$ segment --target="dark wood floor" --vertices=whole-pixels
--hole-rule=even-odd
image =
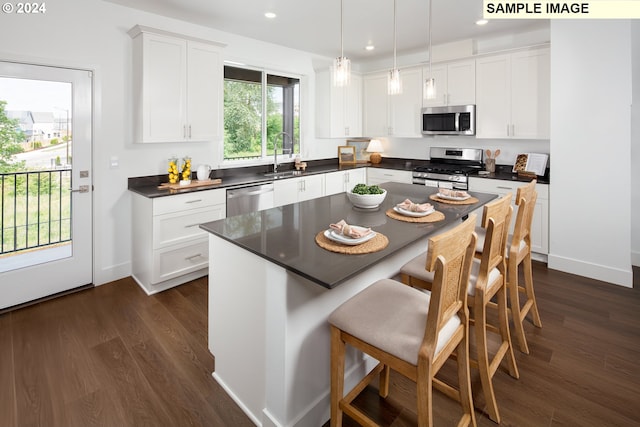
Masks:
[[[131,279],[125,279],[0,315],[0,426],[246,426],[252,424],[210,376],[215,362],[207,349],[207,282],[204,278],[150,297],[146,296]],[[526,324],[531,354],[516,353],[521,378],[517,380],[500,371],[494,380],[504,426],[640,426],[640,289],[627,289],[546,269],[543,264],[535,264],[534,275],[543,324],[542,330]],[[385,400],[378,398],[374,387],[366,389],[359,398],[360,405],[387,426],[416,425],[413,384],[393,374],[390,397]],[[457,405],[435,392],[436,425],[450,425],[459,411]],[[478,426],[496,426],[485,415],[477,411]],[[354,425],[347,419],[345,425]]]

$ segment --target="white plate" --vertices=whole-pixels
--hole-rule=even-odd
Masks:
[[[415,212],[404,209],[397,206],[394,206],[393,210],[402,215],[403,215],[411,217],[423,217],[428,215],[434,212],[436,210],[432,207],[430,210],[423,212]]]
[[[331,229],[329,229],[324,232],[325,237],[336,242],[348,245],[357,245],[365,242],[375,237],[376,233],[372,231],[372,232],[363,237],[359,238],[352,238],[343,235]],[[363,227],[359,227],[357,228],[367,229]]]
[[[471,196],[467,194],[466,196],[460,197],[455,197],[446,195],[439,193],[437,193],[437,196],[443,199],[448,200],[457,201],[461,201],[469,199]]]

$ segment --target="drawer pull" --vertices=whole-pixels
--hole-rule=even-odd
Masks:
[[[502,186],[496,186],[496,188],[509,190],[513,190],[513,188],[512,187]]]
[[[197,223],[195,223],[193,224],[185,225],[185,228],[190,228],[197,227],[201,224]]]
[[[197,203],[202,201],[202,199],[197,199],[193,200],[187,201],[185,203],[189,204],[193,203]]]
[[[186,257],[185,256],[185,260],[191,261],[192,260],[199,257],[202,257],[202,254],[200,253],[197,254]]]

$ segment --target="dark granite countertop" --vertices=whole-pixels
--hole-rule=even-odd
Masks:
[[[426,237],[458,220],[498,196],[491,194],[469,192],[479,199],[478,203],[467,205],[456,205],[433,202],[428,197],[438,189],[410,184],[387,183],[380,185],[389,192],[381,207],[372,211],[355,208],[348,199],[346,193],[342,193],[261,211],[236,216],[199,225],[201,228],[322,286],[330,289],[370,267],[401,248]],[[378,252],[359,255],[346,255],[331,252],[321,248],[315,242],[315,235],[341,219],[350,224],[369,227],[389,238],[389,246]],[[421,203],[428,201],[445,214],[445,220],[433,223],[411,223],[399,221],[386,216],[385,211],[406,199]]]
[[[167,181],[166,175],[159,175],[128,178],[128,189],[138,194],[151,198],[222,188],[229,189],[251,185],[273,182],[273,178],[266,177],[265,173],[272,172],[273,165],[260,166],[214,170],[211,174],[211,178],[220,178],[223,182],[214,185],[173,190],[167,189],[157,189],[160,184]],[[411,171],[416,167],[428,164],[430,160],[420,160],[384,157],[380,164],[363,163],[354,165],[339,165],[337,158],[308,161],[306,170],[299,174],[277,179],[279,180],[365,167]],[[531,178],[523,178],[511,172],[512,165],[496,165],[496,172],[488,175],[471,175],[478,178],[528,182]],[[284,163],[279,166],[279,172],[294,171],[294,163]],[[549,168],[544,176],[537,178],[539,184],[549,184],[550,177]]]
[[[211,178],[220,178],[223,182],[214,185],[179,189],[158,189],[159,185],[167,181],[166,175],[159,175],[128,178],[128,189],[138,194],[151,198],[222,188],[229,189],[251,185],[273,182],[273,178],[266,177],[265,174],[272,171],[273,165],[225,169],[212,170]],[[298,174],[278,179],[279,180],[352,169],[367,167],[371,167],[402,170],[411,170],[415,167],[426,162],[404,159],[384,158],[382,163],[375,165],[364,163],[353,165],[339,165],[337,158],[309,161],[306,170]],[[281,163],[278,168],[279,172],[294,171],[294,163]]]
[[[530,182],[533,178],[517,176],[518,174],[512,172],[513,168],[513,165],[496,165],[496,172],[485,175],[473,174],[475,175],[471,175],[476,178],[491,179],[495,179],[511,181],[526,182]],[[542,184],[550,184],[550,170],[548,167],[544,176],[540,176],[536,177],[537,183]]]

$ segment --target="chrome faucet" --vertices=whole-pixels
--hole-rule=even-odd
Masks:
[[[273,169],[274,174],[277,173],[278,164],[277,157],[277,143],[278,137],[282,135],[282,143],[283,155],[284,153],[284,145],[285,141],[284,137],[287,136],[289,137],[290,141],[292,141],[292,137],[286,132],[279,132],[274,139],[274,171]]]

